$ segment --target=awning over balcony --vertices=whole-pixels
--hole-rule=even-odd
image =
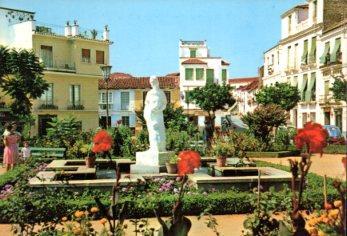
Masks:
[[[328,56],[330,49],[330,45],[328,41],[325,45],[325,48],[323,54],[320,58],[320,62],[323,64],[326,64],[328,61]]]
[[[308,50],[308,40],[305,40],[304,42],[304,46],[303,53],[301,59],[301,64],[307,64]]]
[[[341,43],[341,39],[339,38],[338,37],[335,41],[335,45],[331,55],[330,61],[333,62],[337,62],[338,56],[339,52],[340,54]]]
[[[315,63],[316,59],[316,37],[312,38],[311,44],[311,48],[309,54],[309,62],[311,63]]]
[[[301,99],[301,100],[305,100],[304,99],[305,92],[307,84],[308,77],[307,79],[307,74],[304,74],[303,77],[301,85],[299,88]]]
[[[312,99],[312,95],[313,89],[315,86],[316,80],[316,76],[314,72],[313,74],[312,72],[311,77],[308,83],[307,88],[305,92],[305,100],[306,102],[310,102]]]

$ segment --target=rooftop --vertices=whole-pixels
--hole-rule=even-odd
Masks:
[[[241,86],[235,90],[244,91],[252,91],[258,88],[259,86],[260,81],[258,77],[258,80],[255,80],[248,84],[243,86]]]
[[[229,84],[244,83],[248,83],[256,81],[258,81],[261,79],[258,77],[239,77],[237,78],[233,78],[229,79]]]
[[[0,9],[11,11],[21,12],[25,13],[34,14],[36,13],[34,12],[23,10],[17,9],[2,7],[0,5]]]
[[[304,3],[302,4],[296,5],[296,6],[290,9],[281,15],[281,18],[283,18],[295,11],[297,9],[308,9],[309,5],[310,4]]]
[[[204,45],[206,44],[206,40],[202,41],[203,40],[191,40],[193,41],[185,40],[180,40],[180,43],[183,45]]]
[[[199,59],[195,58],[191,58],[189,59],[184,61],[180,64],[207,64],[207,63]]]
[[[117,72],[112,74],[111,74],[109,83],[108,84],[108,88],[111,89],[150,89],[151,87],[149,80],[150,77],[134,77],[128,74]],[[160,88],[164,88],[168,89],[179,88],[179,76],[158,76],[159,84]],[[106,84],[101,78],[99,81],[99,89],[104,89],[106,88]]]

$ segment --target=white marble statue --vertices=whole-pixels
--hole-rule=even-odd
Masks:
[[[167,102],[165,94],[159,87],[159,82],[157,77],[151,75],[150,79],[150,83],[152,88],[147,94],[145,99],[144,114],[149,135],[149,141],[150,147],[148,151],[151,152],[166,152],[166,138],[164,122],[163,115],[163,110],[166,108]]]

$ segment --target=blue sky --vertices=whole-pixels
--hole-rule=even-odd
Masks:
[[[67,20],[77,19],[81,27],[87,29],[96,29],[102,31],[104,25],[108,23],[110,30],[110,37],[114,44],[110,46],[111,54],[110,58],[114,71],[124,72],[139,76],[160,75],[178,71],[178,49],[179,39],[190,40],[206,40],[212,56],[220,56],[231,62],[229,75],[232,77],[257,76],[257,68],[263,64],[263,52],[276,44],[280,37],[280,15],[295,5],[304,2],[304,0],[158,0],[48,0],[0,0],[0,6],[32,11],[36,12],[36,20],[47,24],[63,26]]]

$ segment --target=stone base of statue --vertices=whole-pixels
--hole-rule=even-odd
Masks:
[[[165,172],[166,170],[165,164],[169,159],[171,156],[175,155],[175,153],[170,151],[160,152],[156,152],[149,150],[147,151],[141,152],[137,152],[136,155],[136,164],[134,164],[130,165],[130,173],[133,174],[158,174],[161,172]]]

